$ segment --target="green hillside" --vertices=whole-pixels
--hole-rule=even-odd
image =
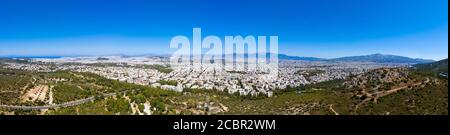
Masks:
[[[443,72],[448,73],[448,59],[444,59],[436,62],[431,63],[419,64],[414,65],[415,68],[419,70],[425,70],[439,72]]]

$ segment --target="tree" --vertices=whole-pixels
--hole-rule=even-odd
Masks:
[[[139,94],[132,96],[132,101],[133,101],[138,104],[144,103],[145,101],[145,96],[143,94],[139,93]]]
[[[110,98],[107,102],[107,108],[109,111],[117,113],[117,112],[121,114],[127,114],[130,110],[130,103],[129,105],[128,101],[121,97],[122,98],[115,99],[117,100],[111,99]]]
[[[163,100],[159,98],[155,100],[154,99],[151,103],[151,106],[155,107],[158,111],[163,111],[165,108],[165,104],[161,101]]]

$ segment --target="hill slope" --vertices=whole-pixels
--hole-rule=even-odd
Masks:
[[[448,70],[448,59],[444,59],[436,62],[431,63],[417,64],[412,67],[416,67],[414,68],[421,70],[426,70],[438,72],[446,72],[447,74]]]

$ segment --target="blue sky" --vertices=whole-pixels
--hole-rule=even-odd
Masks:
[[[27,56],[70,55],[149,54],[160,54],[169,53],[175,50],[169,48],[170,39],[174,36],[181,35],[192,36],[192,28],[201,26],[203,38],[207,35],[216,35],[221,37],[229,35],[279,36],[279,52],[291,55],[330,58],[336,57],[377,53],[393,54],[417,58],[440,59],[448,57],[448,0],[264,0],[260,1],[246,0],[225,0],[221,1],[199,0],[115,0],[104,1],[82,0],[0,0],[0,56]]]

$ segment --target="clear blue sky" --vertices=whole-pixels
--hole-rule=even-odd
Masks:
[[[75,55],[141,54],[162,53],[169,53],[174,50],[169,48],[170,39],[176,35],[192,36],[192,27],[201,27],[203,36],[212,34],[217,36],[234,35],[268,35],[279,35],[279,53],[301,56],[309,56],[329,58],[335,57],[379,53],[392,54],[418,58],[440,59],[448,57],[448,0],[264,0],[260,1],[252,0],[224,0],[220,1],[202,0],[124,0],[120,1],[82,0],[0,0],[0,56]]]

